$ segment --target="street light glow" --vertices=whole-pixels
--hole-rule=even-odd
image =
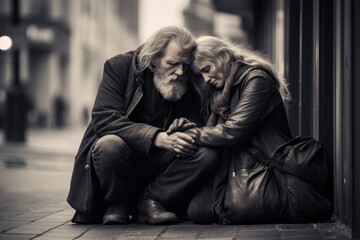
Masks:
[[[12,46],[12,40],[9,36],[3,35],[5,36],[1,36],[0,39],[0,50],[5,51],[9,50]]]

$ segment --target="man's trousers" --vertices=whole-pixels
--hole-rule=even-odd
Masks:
[[[212,181],[213,176],[220,160],[220,155],[218,151],[210,148],[202,147],[198,148],[194,155],[189,157],[178,158],[174,152],[166,150],[154,149],[152,153],[148,156],[139,154],[135,152],[119,137],[115,135],[106,135],[99,139],[96,143],[92,153],[93,164],[100,183],[100,187],[103,199],[108,203],[122,203],[125,205],[130,206],[136,202],[139,194],[145,194],[146,197],[156,200],[165,206],[168,210],[185,212],[189,202],[196,192],[204,183]]]

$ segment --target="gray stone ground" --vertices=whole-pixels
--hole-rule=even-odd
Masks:
[[[335,221],[327,223],[301,224],[272,224],[250,225],[195,225],[188,221],[172,225],[165,225],[159,226],[140,224],[133,224],[117,226],[93,225],[80,225],[72,224],[70,220],[74,212],[65,201],[69,185],[74,154],[79,143],[83,129],[71,129],[63,131],[29,131],[26,144],[13,144],[5,143],[2,137],[0,141],[0,239],[14,239],[18,240],[27,239],[47,240],[72,239],[142,239],[146,240],[159,239],[282,239],[350,239],[349,229],[345,225]]]

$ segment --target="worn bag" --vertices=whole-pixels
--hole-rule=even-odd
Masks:
[[[309,137],[303,138],[297,137],[282,145],[275,150],[271,157],[261,150],[253,147],[247,149],[247,153],[241,161],[258,161],[257,168],[245,169],[237,168],[237,161],[230,161],[227,166],[228,172],[228,176],[223,176],[222,181],[218,179],[215,183],[214,192],[214,212],[218,216],[219,222],[223,224],[244,223],[287,222],[299,222],[324,221],[330,218],[331,214],[331,205],[329,200],[325,196],[327,173],[327,167],[323,145],[318,141]],[[221,193],[221,187],[226,189]]]

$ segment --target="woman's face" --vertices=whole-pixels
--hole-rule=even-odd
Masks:
[[[208,63],[203,63],[205,64],[201,64],[198,68],[198,70],[202,76],[204,81],[208,84],[212,85],[216,88],[220,89],[224,87],[225,83],[225,81],[220,73],[220,69],[212,67],[210,66],[215,66]]]

